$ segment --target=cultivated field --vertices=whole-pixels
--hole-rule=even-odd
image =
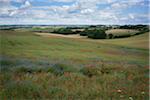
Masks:
[[[0,56],[1,60],[0,83],[0,99],[3,100],[15,99],[19,100],[24,99],[40,99],[61,100],[59,99],[68,100],[121,100],[148,100],[149,94],[148,84],[149,78],[149,69],[148,62],[149,53],[148,42],[148,32],[140,35],[122,39],[100,40],[95,40],[84,38],[69,38],[57,36],[45,36],[43,37],[32,32],[27,31],[13,30],[6,30],[4,31],[0,31],[1,38],[0,39],[1,43],[0,44],[1,48]]]
[[[115,36],[130,35],[133,35],[139,32],[139,31],[131,29],[111,29],[107,31],[106,30],[106,34],[113,34]]]

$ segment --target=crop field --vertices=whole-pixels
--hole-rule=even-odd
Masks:
[[[116,39],[94,40],[86,38],[70,38],[55,36],[50,36],[44,37],[37,35],[33,32],[25,30],[0,30],[0,50],[1,48],[0,57],[1,64],[0,79],[0,100],[8,100],[37,99],[43,100],[47,99],[54,100],[149,100],[149,91],[148,87],[149,83],[149,50],[148,45],[149,41],[148,39],[149,33],[145,33],[140,35],[122,39]],[[116,30],[111,30],[111,34],[115,31],[116,34],[125,34],[126,32],[134,35],[137,31],[114,29]]]
[[[131,29],[111,29],[107,31],[106,30],[106,34],[112,34],[116,36],[125,35],[133,35],[137,33],[138,31],[139,33],[139,31]]]

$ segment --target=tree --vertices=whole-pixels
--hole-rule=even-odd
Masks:
[[[88,32],[88,36],[87,34],[88,38],[97,39],[105,39],[107,35],[106,34],[104,30],[95,29],[93,30],[89,30]]]
[[[108,34],[108,38],[111,39],[113,38],[113,34]]]
[[[54,33],[62,34],[66,35],[70,34],[74,34],[74,32],[70,29],[65,28],[61,28],[59,29],[54,31]]]

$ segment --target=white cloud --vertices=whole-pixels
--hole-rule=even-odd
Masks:
[[[10,11],[9,17],[10,16],[12,16],[17,14],[24,13],[26,9],[29,9],[27,8],[31,7],[31,5],[29,1],[25,1],[25,2],[20,8]]]
[[[133,14],[129,14],[129,18],[134,19],[135,18]]]
[[[21,8],[25,8],[31,6],[30,2],[29,1],[25,1],[25,4],[21,6]]]
[[[123,10],[127,9],[130,7],[138,5],[142,5],[139,3],[144,1],[142,0],[48,0],[45,2],[54,2],[52,1],[61,2],[65,2],[64,5],[37,6],[32,6],[31,2],[37,2],[33,0],[0,0],[1,3],[2,1],[4,6],[0,8],[0,16],[8,16],[11,20],[13,19],[15,23],[15,16],[16,18],[21,20],[17,20],[19,24],[19,22],[26,23],[53,23],[71,24],[71,23],[75,24],[79,24],[83,23],[88,24],[100,24],[105,23],[103,24],[111,23],[109,24],[113,23],[117,24],[118,23],[123,23],[132,21],[136,21],[140,22],[139,20],[142,18],[148,18],[142,16],[131,13],[128,13],[124,14]],[[22,5],[19,7],[12,6],[9,1],[13,1],[21,3]],[[97,4],[106,4],[110,5],[102,9],[98,9]],[[65,4],[68,2],[74,2],[70,4]],[[5,6],[4,4],[5,2]],[[0,22],[1,24],[1,20]]]
[[[82,15],[83,14],[86,14],[94,12],[92,9],[83,9],[85,10],[81,10]]]
[[[76,0],[48,0],[51,1],[62,2],[72,2]]]

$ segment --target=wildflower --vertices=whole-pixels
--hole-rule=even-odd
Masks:
[[[146,93],[143,91],[140,93],[144,95]]]
[[[116,91],[119,93],[121,93],[123,91],[119,89],[119,90]]]

